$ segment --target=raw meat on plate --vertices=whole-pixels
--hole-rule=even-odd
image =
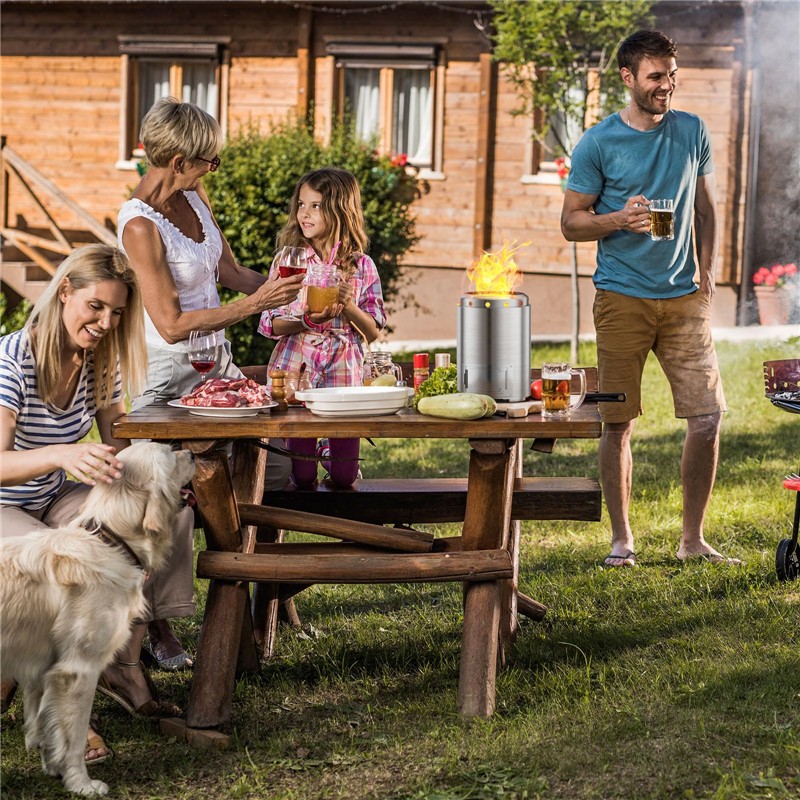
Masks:
[[[203,407],[232,408],[250,406],[262,406],[271,402],[271,397],[265,387],[248,378],[232,379],[224,379],[218,378],[199,383],[189,394],[180,398],[181,404],[193,407]]]

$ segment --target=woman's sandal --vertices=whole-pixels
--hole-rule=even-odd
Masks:
[[[85,751],[85,759],[86,764],[97,764],[102,763],[113,757],[113,751],[104,740],[100,732],[100,722],[98,717],[92,713],[89,723],[89,727],[94,733],[87,736],[87,741]],[[105,754],[89,758],[89,752],[99,750],[104,750]]]
[[[150,656],[149,660],[153,666],[168,671],[178,671],[193,668],[193,660],[191,656],[183,650],[175,656],[167,657],[159,657],[157,648],[150,644],[148,649],[143,648],[143,652],[147,652]]]
[[[84,759],[86,764],[99,764],[104,762],[113,756],[113,752],[104,740],[99,734],[87,736],[87,740]],[[89,752],[99,750],[105,750],[104,754],[89,758]]]
[[[99,692],[117,703],[135,718],[156,721],[165,718],[179,717],[183,713],[180,708],[172,704],[157,699],[157,691],[142,662],[125,662],[117,660],[116,665],[121,667],[134,668],[140,668],[152,697],[139,707],[134,707],[130,700],[115,689],[109,684],[105,674],[101,674],[97,688]]]

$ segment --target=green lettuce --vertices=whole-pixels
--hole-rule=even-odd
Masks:
[[[433,370],[430,375],[420,386],[412,401],[416,410],[420,398],[457,393],[457,369],[456,365],[452,364],[446,367],[438,367]]]

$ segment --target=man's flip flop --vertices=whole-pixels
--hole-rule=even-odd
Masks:
[[[616,555],[612,553],[605,557],[602,566],[609,568],[629,568],[638,566],[636,560],[636,555],[634,551],[630,550],[623,554]],[[622,563],[609,563],[613,560],[618,561],[622,561]]]

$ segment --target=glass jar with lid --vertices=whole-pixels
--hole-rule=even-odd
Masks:
[[[383,351],[371,351],[366,353],[363,370],[363,385],[382,385],[389,386],[404,385],[401,367],[392,361],[391,353]]]

